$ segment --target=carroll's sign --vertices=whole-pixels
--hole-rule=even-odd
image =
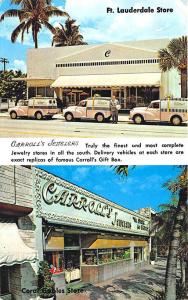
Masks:
[[[93,228],[97,228],[127,232],[147,234],[148,232],[147,221],[143,216],[142,220],[145,225],[143,228],[138,228],[138,224],[134,221],[133,217],[139,218],[139,215],[123,208],[101,197],[72,184],[40,170],[36,170],[35,183],[35,192],[37,211],[37,215],[55,222],[56,220],[66,224],[70,224],[74,225],[79,224],[79,226],[88,226]]]
[[[56,184],[52,182],[46,182],[43,187],[42,189],[42,193],[43,199],[46,203],[50,205],[54,203],[54,204],[58,204],[58,203],[62,206],[72,207],[79,210],[83,210],[86,212],[93,213],[97,215],[99,215],[103,217],[111,218],[113,208],[109,207],[109,205],[98,202],[91,200],[90,200],[86,197],[82,196],[67,189],[60,189],[59,191],[57,184]]]

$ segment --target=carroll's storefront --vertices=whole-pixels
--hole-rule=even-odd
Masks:
[[[39,169],[34,169],[34,180],[35,192],[36,210],[38,229],[41,232],[38,237],[38,244],[41,240],[40,235],[42,238],[43,257],[48,261],[51,272],[56,276],[60,276],[67,282],[78,280],[95,283],[103,281],[126,272],[132,271],[143,266],[147,263],[148,259],[149,220],[141,215],[132,211],[126,209],[70,183],[56,177]]]
[[[32,49],[28,51],[27,74],[28,97],[39,95],[46,96],[50,96],[54,95],[63,106],[75,105],[81,100],[98,94],[104,97],[109,97],[113,94],[119,99],[122,109],[129,109],[135,106],[141,106],[146,105],[153,100],[169,96],[174,97],[180,97],[180,76],[176,70],[162,73],[159,66],[158,50],[167,46],[170,41],[167,39],[153,40],[95,45],[89,45],[62,47],[55,47],[39,49]]]

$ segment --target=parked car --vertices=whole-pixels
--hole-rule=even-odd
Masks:
[[[187,106],[188,103],[186,98],[181,98],[183,99],[168,99],[158,100],[152,101],[148,107],[137,107],[131,110],[130,113],[130,119],[134,121],[135,124],[140,124],[144,122],[150,121],[155,122],[153,121],[160,122],[169,122],[175,126],[179,125],[183,122],[188,121]]]
[[[111,98],[98,97],[94,97],[92,98],[88,98],[79,102],[80,103],[76,106],[71,106],[66,109],[63,110],[63,114],[65,118],[66,121],[72,121],[75,119],[94,119],[98,122],[105,122],[103,121],[111,119],[110,102]]]
[[[16,106],[8,110],[11,118],[14,119],[21,117],[36,118],[34,119],[40,120],[44,118],[48,118],[49,119],[51,118],[60,111],[57,107],[57,103],[56,99],[48,97],[34,97],[27,100],[19,100]]]

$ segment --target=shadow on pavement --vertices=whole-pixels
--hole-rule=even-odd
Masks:
[[[160,290],[163,288],[165,275],[165,264],[156,265],[154,268],[142,270],[140,273],[133,274],[126,278],[120,278],[112,280],[111,283],[98,286],[92,286],[87,289],[90,295],[89,298],[91,300],[122,300],[126,299],[141,300],[153,299],[155,292]]]

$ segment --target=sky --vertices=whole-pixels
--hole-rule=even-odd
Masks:
[[[144,207],[150,207],[157,211],[159,210],[159,204],[169,203],[172,195],[163,185],[165,182],[176,177],[181,171],[180,169],[174,166],[141,166],[129,167],[128,176],[123,178],[115,173],[113,167],[107,166],[37,166],[40,168],[63,179],[68,181],[92,192],[116,203],[132,210],[137,210]]]
[[[80,25],[80,29],[85,41],[90,44],[114,42],[121,42],[133,40],[147,39],[164,38],[172,38],[187,34],[187,22],[188,0],[121,0],[94,0],[90,1],[86,0],[55,0],[51,3],[69,13],[70,17],[76,19],[78,25]],[[18,18],[6,18],[0,25],[0,57],[6,57],[9,61],[8,69],[20,69],[25,72],[26,70],[26,53],[28,48],[33,48],[33,43],[31,34],[25,36],[25,40],[23,45],[19,39],[14,45],[10,41],[11,32],[18,24]],[[140,8],[143,6],[146,8],[150,7],[155,9],[158,7],[169,8],[173,8],[173,13],[134,14],[117,14],[116,7],[125,8],[132,8]],[[39,35],[39,47],[47,47],[51,46],[52,34],[44,28]],[[10,4],[11,0],[0,0],[0,14],[11,8],[16,8]],[[54,27],[60,23],[64,23],[65,18],[53,17],[49,21]],[[112,14],[106,13],[106,7],[112,7],[116,12]]]

